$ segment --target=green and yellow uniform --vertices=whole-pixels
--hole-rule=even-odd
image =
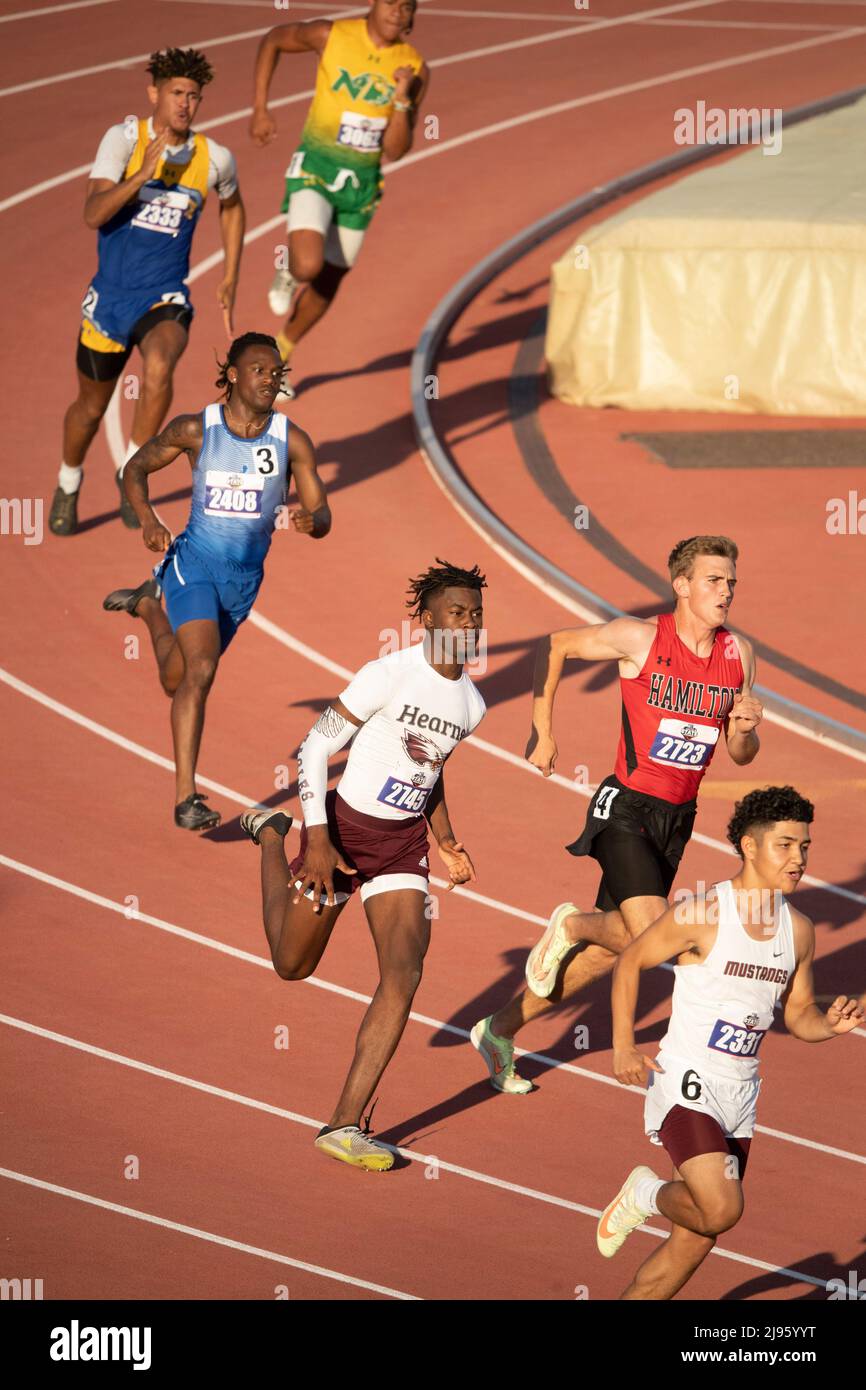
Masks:
[[[406,42],[378,49],[371,42],[364,18],[334,21],[319,63],[315,92],[298,147],[286,172],[285,212],[292,193],[312,187],[334,205],[336,223],[360,230],[366,228],[382,195],[381,157],[383,135],[393,110],[394,71],[407,65],[419,73],[424,62],[416,49]]]

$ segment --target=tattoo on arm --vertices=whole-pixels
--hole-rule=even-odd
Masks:
[[[315,730],[324,736],[331,738],[340,735],[347,726],[348,721],[329,705],[314,725]]]

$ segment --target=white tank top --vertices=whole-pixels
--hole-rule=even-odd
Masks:
[[[457,681],[442,676],[428,662],[422,642],[365,664],[339,697],[347,710],[365,722],[351,744],[347,764],[337,788],[340,797],[357,811],[383,819],[402,820],[422,814],[444,764],[456,746],[479,724],[487,706],[465,670]]]
[[[676,968],[670,1024],[659,1048],[671,1056],[692,1062],[699,1073],[730,1080],[749,1080],[758,1073],[758,1049],[773,1020],[774,1007],[782,995],[796,967],[791,914],[787,902],[783,897],[775,934],[763,940],[753,939],[742,926],[731,881],[718,882],[719,919],[715,943],[704,961]]]

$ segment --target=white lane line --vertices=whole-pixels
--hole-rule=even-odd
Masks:
[[[42,7],[0,16],[0,23],[29,19],[56,13],[112,3],[117,3],[117,0],[71,0],[71,2]]]
[[[586,24],[597,18],[589,10],[571,15],[542,11],[516,11],[481,9],[458,9],[441,7],[437,4],[424,3],[419,11],[419,18],[423,19],[440,17],[522,21],[555,21]],[[635,23],[673,27],[701,27],[719,30],[732,29],[824,31],[844,28],[842,24],[814,24],[796,20],[785,22],[735,20],[639,19]],[[163,0],[163,3],[217,5],[274,10],[273,0]],[[318,15],[322,14],[322,7],[313,0],[290,0],[291,11],[311,11]]]
[[[150,57],[150,53],[132,55],[126,58],[80,68],[59,73],[0,89],[0,98],[113,70],[122,69],[148,61]],[[211,49],[226,44],[240,42],[266,33],[270,25],[250,30],[200,41],[193,41],[178,46]]]
[[[396,164],[383,166],[383,173],[392,174],[422,158],[442,153],[470,142],[576,106],[588,104],[646,89],[685,77],[781,54],[789,50],[784,47],[765,50],[731,59],[673,72],[633,84],[613,88],[567,103],[534,111],[458,137],[429,150],[407,156]],[[8,209],[87,173],[92,166],[92,161],[29,187],[0,201],[0,213]],[[249,118],[253,108],[245,107],[199,124],[196,128],[201,131],[217,128],[234,121]],[[245,244],[285,222],[285,216],[280,214],[245,236]],[[312,97],[314,88],[270,102],[272,110]],[[431,60],[430,67],[443,66],[464,59],[462,54]],[[841,31],[836,37],[846,37],[863,31],[849,28]],[[220,262],[221,254],[209,259],[208,268]]]
[[[320,1277],[350,1285],[396,1299],[418,1301],[417,1296],[393,1289],[242,1242],[103,1199],[7,1168],[0,1168],[0,1177],[64,1197],[145,1223],[242,1253],[252,1255],[279,1265],[300,1270]]]
[[[175,769],[172,761],[94,721],[0,669],[0,680],[22,694],[90,732],[154,765],[173,773]],[[500,912],[542,925],[546,925],[546,918],[524,912],[508,904],[482,894],[463,885],[457,885],[448,890],[452,895],[463,897]],[[197,772],[197,782],[245,809],[251,808],[266,809],[263,804]],[[429,881],[433,887],[447,889],[447,882],[431,875]],[[297,833],[300,828],[294,824],[291,829]]]
[[[532,45],[557,41],[566,37],[580,36],[600,30],[634,23],[636,19],[670,14],[718,5],[726,0],[682,0],[682,3],[663,6],[639,15],[630,15],[597,21],[583,26],[571,26],[567,28],[469,51],[454,56],[448,61],[455,62],[471,61],[480,57],[497,54]],[[6,88],[0,89],[0,97],[11,95],[107,71],[124,68],[147,60],[150,54],[137,54],[123,59],[63,72]],[[207,49],[260,36],[267,32],[271,25],[184,45]],[[441,65],[444,59],[433,60],[428,63],[429,67]]]
[[[127,904],[119,903],[0,853],[0,864],[14,871],[122,916],[129,922],[138,921],[176,937],[270,971],[272,967],[270,960],[137,910],[133,912]],[[590,1069],[515,1047],[515,1055],[536,1061],[553,1070],[562,1070],[643,1097],[646,1091],[636,1086],[621,1086],[614,1077]],[[866,1164],[866,1157],[778,1130],[766,1129],[759,1125],[756,1130],[784,1141],[855,1162]],[[371,1003],[371,996],[321,979],[314,975],[304,981],[309,985],[364,1004]],[[438,1019],[411,1011],[408,1019],[434,1030],[447,1032],[465,1040],[469,1039],[469,1031]]]
[[[320,1129],[325,1122],[301,1115],[128,1057],[105,1050],[13,1017],[0,1014],[1,1023],[131,1069],[141,1071],[165,1080],[311,1128]],[[602,1214],[601,1210],[443,1160],[436,1155],[437,1169],[514,1194],[559,1207],[597,1220]],[[827,1282],[794,1270],[715,1247],[712,1254],[763,1270],[781,1273],[797,1281],[820,1287],[827,1287]],[[432,1157],[393,1145],[385,1146],[410,1161],[428,1166]],[[667,1231],[645,1225],[639,1228],[644,1233],[664,1240],[670,1235]],[[311,1266],[300,1267],[358,1284],[362,1282]],[[363,1286],[397,1296],[408,1297],[367,1284]],[[7,1175],[7,1170],[0,1169],[0,1175]],[[194,1228],[177,1227],[188,1232]],[[120,1209],[133,1215],[132,1209]]]
[[[174,772],[173,762],[78,712],[0,668],[0,680],[22,694],[72,722],[157,766]],[[262,620],[253,610],[248,620],[306,659],[348,680],[354,673],[324,657],[268,620]],[[533,776],[540,775],[525,759],[473,734],[463,742]],[[522,911],[459,885],[452,892],[504,912],[543,924],[548,920]],[[865,906],[866,896],[806,873],[800,882]],[[243,807],[261,807],[261,803],[202,775],[196,774],[201,784]],[[590,787],[567,779],[556,773],[546,780],[571,792],[588,798],[593,794]],[[731,846],[699,832],[693,832],[691,840],[732,856],[734,852]],[[431,877],[429,882],[437,887],[445,887],[444,881]]]

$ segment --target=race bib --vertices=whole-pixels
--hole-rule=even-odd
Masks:
[[[388,120],[382,117],[366,117],[354,112],[342,112],[336,143],[364,152],[375,152],[381,149],[384,131]]]
[[[304,155],[304,151],[298,150],[293,154],[289,165],[286,172],[286,177],[292,179],[302,177],[303,171]]]
[[[717,1019],[708,1040],[708,1046],[720,1052],[741,1057],[754,1057],[757,1053],[766,1030],[744,1028]]]
[[[248,519],[261,519],[262,496],[265,479],[257,474],[242,474],[209,469],[206,474],[206,493],[204,513],[209,516]]]
[[[662,719],[649,751],[650,760],[665,765],[672,765],[690,768],[707,767],[719,737],[718,727],[676,719]]]
[[[377,800],[386,805],[414,813],[420,813],[424,810],[429,794],[430,789],[416,787],[390,777],[378,795]]]
[[[166,190],[146,185],[140,190],[138,211],[132,221],[132,226],[176,236],[182,221],[190,206],[190,194],[175,189]]]

